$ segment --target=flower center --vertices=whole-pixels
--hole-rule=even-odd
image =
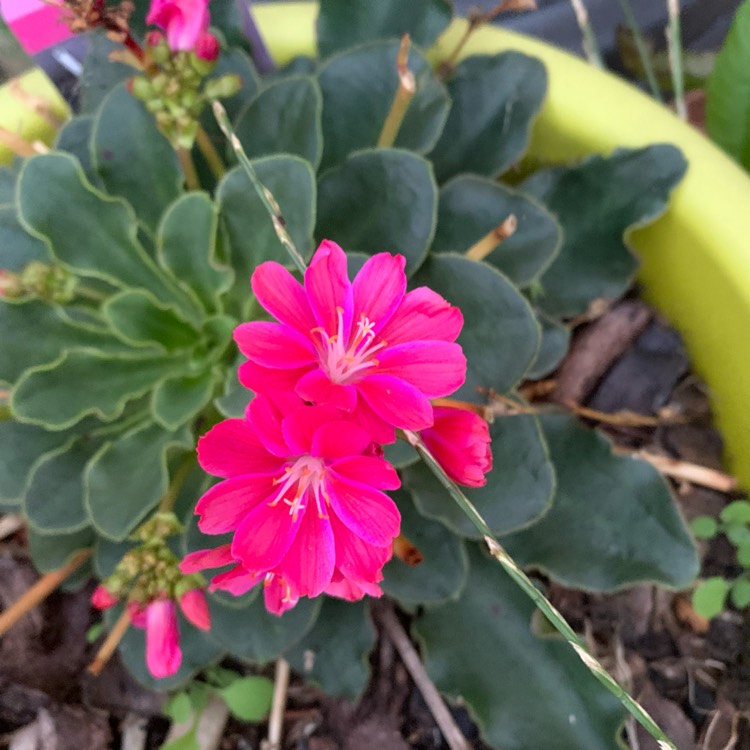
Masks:
[[[320,334],[320,340],[317,346],[321,368],[325,371],[332,383],[339,384],[348,384],[356,380],[367,370],[379,364],[373,355],[386,346],[386,342],[375,343],[374,324],[365,315],[361,315],[348,339],[344,335],[343,311],[339,306],[337,310],[338,326],[337,333],[329,336],[323,328],[315,328],[310,332]]]
[[[280,485],[275,497],[269,506],[273,507],[282,502],[289,507],[289,512],[292,516],[292,521],[296,522],[300,512],[305,510],[310,499],[315,503],[319,518],[327,518],[326,506],[329,501],[325,487],[325,464],[323,459],[307,455],[296,459],[292,465],[285,468],[282,476],[273,480],[275,485]]]

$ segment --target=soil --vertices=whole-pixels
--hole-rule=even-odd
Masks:
[[[642,585],[615,595],[592,595],[552,585],[549,595],[612,673],[640,700],[681,750],[738,750],[750,748],[750,644],[750,617],[731,609],[709,622],[694,613],[688,594]],[[97,644],[87,644],[85,634],[98,617],[89,607],[90,585],[75,593],[55,593],[0,639],[0,747],[15,750],[135,750],[159,748],[170,726],[160,713],[165,696],[140,687],[114,658],[97,679],[85,671]],[[604,412],[628,411],[660,418],[657,425],[600,425],[620,447],[640,448],[720,470],[721,439],[712,425],[704,386],[692,375],[679,336],[640,301],[628,299],[577,329],[570,353],[555,377],[535,392],[548,392],[560,405],[571,402]],[[363,697],[357,704],[325,695],[294,676],[289,687],[282,750],[444,750],[448,747],[382,624],[378,607],[372,608],[380,635],[372,657],[373,677]],[[0,541],[0,606],[14,601],[37,577],[29,561],[22,528]],[[734,496],[684,482],[674,482],[676,500],[688,520],[700,514],[716,515]],[[219,746],[222,750],[252,750],[267,736],[265,724],[245,724],[229,719]],[[732,548],[723,538],[701,544],[704,575],[737,575]],[[473,748],[486,750],[464,708],[453,706],[451,712]],[[625,731],[632,750],[658,750],[656,742],[630,723]],[[242,672],[249,668],[232,661],[228,666]]]

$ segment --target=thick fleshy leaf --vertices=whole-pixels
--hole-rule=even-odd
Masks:
[[[268,213],[243,169],[238,167],[227,174],[218,187],[216,198],[220,213],[220,224],[224,235],[226,251],[235,274],[236,293],[244,306],[250,298],[250,277],[256,266],[267,259],[287,264],[288,257],[275,232]],[[254,161],[253,165],[259,180],[274,196],[286,223],[286,228],[299,251],[305,256],[311,252],[316,200],[315,177],[310,164],[298,157],[284,155],[267,157]]]
[[[439,141],[430,155],[438,180],[442,182],[461,172],[471,172],[492,177],[500,175],[522,156],[530,138],[532,122],[546,94],[547,76],[543,63],[537,59],[515,51],[507,51],[494,55],[477,55],[466,58],[457,67],[447,84],[452,103],[451,110]]]
[[[100,443],[85,440],[70,441],[59,450],[46,455],[34,468],[25,497],[24,512],[29,522],[39,533],[48,534],[70,533],[86,528],[90,522],[83,501],[84,490],[83,485],[84,470]]]
[[[507,392],[521,380],[534,361],[539,344],[540,332],[532,309],[520,293],[502,274],[486,264],[470,260],[464,257],[446,253],[430,257],[413,280],[415,285],[427,285],[463,312],[464,324],[458,340],[467,359],[467,374],[465,383],[456,396],[472,401],[478,400],[477,388],[492,388],[500,392]]]
[[[551,316],[566,317],[583,313],[594,298],[616,299],[630,284],[638,263],[626,247],[624,236],[629,228],[651,222],[665,211],[670,193],[685,173],[687,163],[679,150],[670,145],[657,145],[638,149],[621,149],[608,157],[594,156],[575,166],[549,169],[538,172],[523,183],[522,189],[538,199],[556,216],[564,231],[564,240],[560,252],[541,280],[542,291],[534,301]]]
[[[112,442],[105,444],[88,464],[84,481],[84,500],[93,524],[99,534],[114,540],[123,540],[157,504],[167,488],[169,477],[167,465],[167,454],[170,448],[192,449],[192,436],[187,428],[177,432],[168,432],[156,424],[150,422],[133,429]]]
[[[253,158],[282,153],[294,154],[305,159],[317,168],[322,154],[323,142],[321,127],[322,97],[317,81],[309,76],[292,76],[275,81],[260,91],[240,114],[235,124],[235,132],[249,157]]]
[[[395,556],[383,569],[384,579],[381,584],[383,591],[388,595],[407,605],[437,604],[456,598],[465,584],[468,574],[468,561],[463,541],[441,523],[427,519],[418,512],[409,493],[400,491],[393,494],[401,513],[401,535],[419,550],[423,558],[417,565],[410,565]]]
[[[58,133],[55,145],[56,150],[67,152],[78,159],[88,180],[97,187],[101,187],[101,179],[95,171],[92,161],[90,144],[92,131],[94,126],[94,115],[80,115],[72,118],[65,123]]]
[[[15,187],[17,174],[6,166],[0,166],[0,206],[11,205],[15,202]]]
[[[239,360],[234,363],[227,369],[224,387],[223,394],[214,400],[214,403],[219,412],[225,417],[231,418],[244,416],[247,407],[254,394],[239,382],[237,368],[245,358],[241,356]]]
[[[76,552],[93,547],[95,540],[95,533],[90,527],[68,534],[41,535],[32,527],[27,527],[27,533],[28,543],[32,559],[37,570],[41,573],[55,570],[66,564]],[[91,561],[87,561],[70,577],[63,583],[63,588],[70,589],[80,586],[91,578],[92,572],[92,566]]]
[[[423,644],[426,669],[440,690],[452,696],[461,696],[478,722],[485,741],[504,750],[526,750],[530,748],[554,748],[558,750],[580,750],[584,748],[615,748],[617,735],[625,714],[618,702],[590,673],[570,646],[559,638],[537,638],[530,628],[534,605],[492,558],[472,544],[469,553],[471,567],[469,580],[456,604],[426,610],[416,621],[415,628]],[[544,718],[540,720],[540,706],[544,707]]]
[[[373,254],[384,251],[403,254],[407,258],[406,273],[412,274],[423,261],[434,234],[437,208],[437,189],[429,162],[410,152],[394,149],[363,150],[351,155],[342,165],[325,173],[318,184],[318,213],[315,235],[320,239],[334,238],[345,250]]]
[[[171,205],[163,216],[157,235],[157,258],[162,268],[168,270],[187,294],[198,298],[204,309],[209,312],[221,312],[220,295],[230,288],[234,277],[231,269],[216,261],[216,236],[218,220],[217,209],[206,193],[192,192],[181,197]]]
[[[220,372],[213,370],[208,370],[196,376],[181,376],[165,380],[158,384],[152,393],[151,408],[155,421],[168,430],[175,430],[189,420],[196,416],[208,402],[213,394],[220,377]]]
[[[327,61],[319,71],[319,81],[323,96],[323,126],[324,148],[321,170],[341,163],[354,151],[375,146],[392,105],[399,83],[396,63],[399,46],[397,39],[364,45],[347,50]],[[427,152],[435,145],[448,115],[450,102],[447,90],[435,75],[426,59],[415,49],[409,54],[409,68],[415,74],[416,92],[410,103],[398,132],[394,146],[422,153]]]
[[[196,344],[197,332],[188,322],[171,308],[162,305],[150,294],[141,290],[131,290],[122,292],[110,298],[103,306],[104,317],[110,323],[115,334],[125,342],[135,347],[158,344],[164,352],[190,348]]]
[[[232,655],[238,658],[261,664],[268,662],[296,644],[310,629],[316,620],[320,609],[321,597],[312,599],[302,598],[296,606],[279,617],[268,612],[265,608],[262,596],[256,596],[248,606],[239,611],[235,608],[217,602],[212,609],[212,621],[211,636]]]
[[[325,598],[315,625],[286,656],[293,668],[318,685],[328,694],[356,700],[362,693],[367,684],[370,674],[368,657],[373,648],[375,640],[375,630],[368,611],[367,600],[356,602],[347,602],[332,598]],[[347,633],[343,639],[341,633]]]
[[[432,247],[434,253],[452,252],[464,253],[512,214],[517,218],[517,230],[486,257],[485,261],[507,275],[519,287],[527,286],[551,263],[562,241],[562,231],[553,216],[540,204],[521,193],[492,180],[474,175],[463,175],[451,180],[440,190],[437,227]]]
[[[121,45],[115,43],[107,38],[103,29],[96,29],[89,36],[88,43],[88,51],[84,61],[84,66],[80,81],[80,111],[84,114],[92,114],[97,110],[103,100],[113,87],[133,76],[135,72],[131,66],[109,60],[110,54],[116,49],[122,49]]]
[[[507,549],[519,564],[538,566],[566,585],[601,591],[613,590],[639,581],[652,581],[677,588],[686,588],[699,572],[699,561],[689,530],[676,508],[665,481],[653,467],[637,459],[612,455],[610,441],[567,416],[548,415],[541,418],[558,479],[557,490],[551,510],[538,523],[504,540]]]
[[[322,0],[317,25],[319,52],[324,57],[357,43],[387,37],[400,37],[407,32],[416,44],[428,47],[432,45],[438,36],[450,23],[453,9],[447,0],[410,0],[406,4],[399,0],[380,0],[376,3],[365,0]]]
[[[76,159],[66,154],[53,153],[34,157],[26,161],[19,177],[18,190],[19,213],[24,226],[48,243],[53,256],[70,269],[82,275],[102,279],[118,287],[136,286],[151,291],[160,301],[185,303],[184,294],[162,273],[148,256],[136,237],[137,223],[129,204],[99,192],[88,183]]]
[[[93,165],[109,194],[124,198],[133,208],[140,222],[153,234],[166,207],[181,194],[184,178],[175,150],[157,128],[153,114],[147,111],[143,103],[126,90],[125,83],[121,83],[106,96],[96,114],[91,135],[91,152]]]
[[[0,247],[2,247],[2,257],[3,269],[15,272],[21,271],[27,264],[33,261],[49,262],[50,256],[47,246],[38,238],[25,231],[18,218],[15,206],[9,203],[8,205],[0,205]]]
[[[570,339],[570,329],[562,324],[542,313],[537,310],[537,319],[541,327],[541,343],[532,367],[527,373],[526,377],[533,380],[542,378],[549,374],[556,369],[568,351]]]
[[[461,488],[496,534],[505,534],[531,524],[547,511],[551,502],[555,483],[554,470],[536,418],[528,415],[497,417],[489,429],[492,440],[493,469],[487,476],[487,483],[483,488]],[[478,531],[424,463],[420,461],[403,470],[404,486],[412,493],[416,506],[423,515],[439,520],[456,533],[471,538],[480,538]]]
[[[16,384],[12,392],[11,405],[14,416],[21,421],[42,425],[50,429],[65,429],[91,414],[104,421],[111,421],[121,414],[128,400],[141,396],[163,379],[182,372],[186,364],[179,358],[116,357],[86,349],[68,351],[55,361],[26,371]]]

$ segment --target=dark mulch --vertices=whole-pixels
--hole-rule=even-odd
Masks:
[[[550,586],[551,597],[617,678],[636,695],[682,750],[738,750],[750,748],[750,622],[746,614],[730,610],[709,623],[696,615],[686,594],[659,590],[647,584],[607,597]],[[123,728],[145,721],[147,749],[157,748],[167,735],[168,723],[159,713],[165,696],[141,688],[114,658],[98,679],[85,673],[94,649],[84,636],[96,617],[88,606],[89,587],[77,593],[56,593],[0,639],[0,748],[41,748],[45,750],[99,750],[122,747]],[[681,415],[685,422],[655,426],[602,427],[621,446],[647,449],[720,469],[721,441],[711,424],[705,389],[689,371],[689,364],[678,336],[641,302],[627,299],[593,322],[578,328],[571,354],[557,374],[552,397],[561,403],[573,401],[607,413],[625,409],[644,415]],[[283,750],[443,750],[447,748],[424,702],[383,628],[372,657],[373,677],[363,697],[357,704],[325,695],[295,677],[289,687]],[[20,532],[0,542],[0,606],[13,601],[36,579]],[[731,497],[710,489],[676,482],[676,497],[687,520],[702,514],[717,514]],[[248,725],[229,719],[221,745],[222,750],[252,750],[266,734],[264,725]],[[701,545],[705,575],[737,574],[731,547],[721,539]],[[452,707],[456,721],[477,750],[484,748],[465,709]],[[627,725],[631,746],[640,750],[657,750],[656,743],[635,726]]]

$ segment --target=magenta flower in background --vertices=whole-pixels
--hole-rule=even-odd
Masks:
[[[249,361],[239,367],[240,382],[258,394],[283,389],[292,390],[307,402],[334,407],[351,414],[377,444],[395,440],[395,428],[418,430],[430,426],[433,420],[430,399],[452,394],[465,380],[466,360],[456,340],[463,324],[462,312],[425,286],[406,293],[405,259],[400,255],[380,253],[369,258],[352,283],[348,279],[346,254],[338,245],[325,239],[317,249],[304,276],[304,287],[279,263],[267,262],[257,267],[252,277],[252,287],[258,302],[280,322],[248,322],[235,328],[235,341]]]
[[[479,487],[486,484],[486,475],[492,468],[491,438],[486,420],[471,411],[457,407],[441,406],[434,406],[434,425],[421,431],[422,440],[449,477],[459,484],[471,487]]]
[[[199,498],[195,511],[201,516],[198,527],[207,534],[235,533],[230,546],[194,553],[180,564],[183,572],[234,563],[235,568],[214,578],[211,586],[241,594],[262,580],[277,593],[265,593],[282,603],[304,596],[314,597],[325,591],[336,575],[364,585],[382,581],[382,567],[390,556],[392,541],[399,534],[400,515],[394,503],[382,490],[399,488],[401,482],[391,464],[373,453],[370,436],[361,426],[333,407],[305,405],[295,394],[276,394],[273,398],[259,395],[250,403],[245,419],[228,419],[216,425],[198,442],[198,461],[207,472],[225,478]]]
[[[191,51],[195,48],[201,35],[208,27],[210,20],[208,8],[208,0],[152,0],[146,20],[148,24],[161,27],[165,32],[168,45],[172,51]]]
[[[154,600],[143,606],[133,602],[128,604],[133,625],[146,631],[146,663],[149,671],[153,677],[160,679],[170,676],[179,670],[182,659],[182,654],[179,644],[179,634],[177,618],[176,605],[172,599],[162,598]]]

